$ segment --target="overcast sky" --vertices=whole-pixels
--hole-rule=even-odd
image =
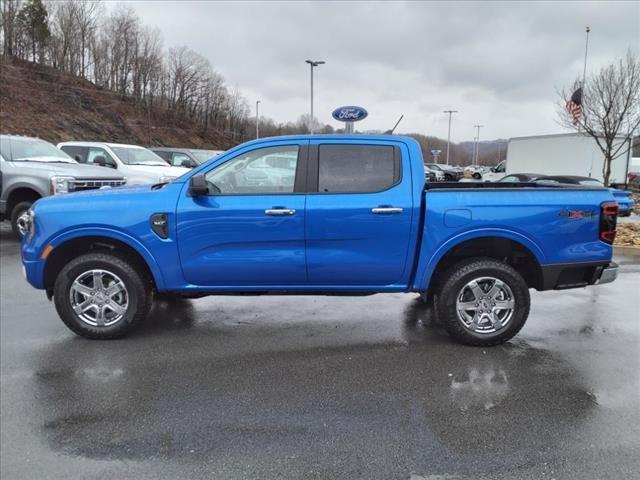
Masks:
[[[640,45],[640,2],[535,2],[531,3],[431,2],[274,2],[140,1],[131,3],[146,25],[160,27],[167,47],[185,45],[208,58],[230,87],[238,87],[254,110],[255,99],[261,99],[261,113],[281,122],[294,121],[309,109],[309,66],[303,62],[308,58],[328,62],[315,70],[315,115],[320,121],[340,127],[331,117],[331,110],[340,105],[363,105],[370,115],[358,125],[358,129],[389,129],[401,114],[405,115],[398,132],[415,132],[447,138],[447,116],[441,112],[448,108],[460,110],[453,120],[452,138],[457,141],[473,139],[475,123],[485,124],[480,136],[485,139],[561,132],[555,116],[556,89],[582,74],[586,24],[591,27],[587,71],[592,71]]]

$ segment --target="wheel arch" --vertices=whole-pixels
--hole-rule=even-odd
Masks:
[[[23,201],[36,201],[44,196],[36,189],[29,185],[17,184],[7,193],[6,210],[6,216],[10,217],[14,207],[19,203]]]
[[[543,289],[543,273],[544,255],[541,249],[532,241],[523,235],[514,232],[490,230],[470,232],[451,239],[443,244],[432,256],[417,286],[419,291],[426,291],[438,282],[438,275],[442,274],[449,266],[461,259],[475,257],[486,257],[505,261],[517,270],[524,278],[530,288]]]
[[[105,229],[97,228],[68,232],[47,243],[53,248],[46,259],[43,272],[43,282],[49,296],[53,289],[53,285],[58,274],[69,259],[91,251],[112,251],[131,259],[144,273],[155,289],[164,289],[164,279],[158,263],[146,247],[137,240],[121,232]]]

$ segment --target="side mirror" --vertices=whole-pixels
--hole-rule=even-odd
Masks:
[[[106,167],[106,159],[104,156],[100,155],[99,155],[95,157],[94,158],[93,163],[100,166],[105,167]]]
[[[107,161],[107,160],[104,156],[100,155],[99,155],[94,158],[93,163],[100,166],[105,167],[112,168],[116,168],[116,166],[111,162]]]
[[[190,159],[185,159],[181,162],[181,166],[185,168],[194,168],[197,166],[196,162]]]
[[[204,173],[200,173],[191,177],[190,182],[189,194],[195,197],[200,196],[204,196],[209,194],[209,190],[207,185],[206,178]]]
[[[493,174],[494,173],[497,171],[496,168],[497,167],[491,167],[490,170]]]

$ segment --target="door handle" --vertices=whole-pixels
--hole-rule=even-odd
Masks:
[[[267,215],[274,216],[288,216],[293,215],[296,213],[296,209],[277,208],[272,208],[274,209],[269,209],[265,210],[265,214]]]
[[[373,208],[371,209],[372,213],[377,214],[399,214],[403,212],[403,208],[397,207],[376,207],[378,208]]]

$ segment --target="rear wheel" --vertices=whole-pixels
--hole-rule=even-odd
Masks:
[[[456,340],[469,345],[488,346],[501,344],[511,339],[520,331],[528,317],[530,305],[530,297],[528,287],[521,275],[510,266],[502,262],[487,258],[465,260],[457,264],[444,275],[444,281],[438,288],[436,306],[439,321]]]
[[[146,317],[151,303],[151,284],[123,257],[110,253],[88,253],[73,260],[63,268],[56,279],[54,289],[54,300],[57,312],[67,327],[80,336],[93,339],[110,339],[124,336]]]
[[[15,205],[11,213],[11,224],[12,230],[15,236],[20,240],[24,237],[27,232],[27,213],[29,209],[33,205],[33,201],[22,201]]]

